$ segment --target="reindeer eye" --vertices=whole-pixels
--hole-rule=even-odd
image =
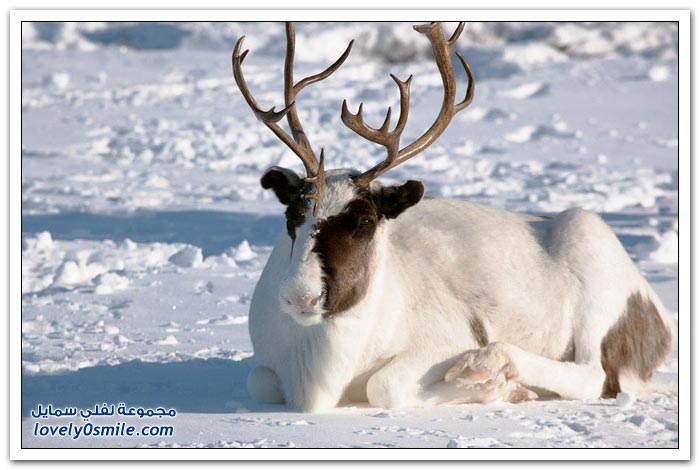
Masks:
[[[371,219],[367,217],[364,217],[360,219],[359,225],[364,226],[366,226],[372,224],[372,220]]]

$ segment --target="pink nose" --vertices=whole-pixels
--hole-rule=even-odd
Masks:
[[[285,300],[288,305],[295,305],[303,308],[314,307],[321,301],[322,295],[317,296],[307,295],[302,296],[294,296],[286,297]]]

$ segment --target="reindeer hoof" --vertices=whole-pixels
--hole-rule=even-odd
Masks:
[[[445,382],[454,382],[459,387],[472,394],[472,401],[485,402],[497,400],[514,403],[538,399],[538,395],[515,381],[519,374],[508,353],[505,345],[501,343],[492,343],[480,349],[468,351],[453,367],[448,370],[444,378]]]
[[[459,368],[455,366],[446,373],[445,381],[451,382],[458,378],[460,379],[460,382],[484,382],[491,378],[491,372],[487,369],[474,369],[473,367],[467,366],[463,368]]]
[[[532,401],[537,399],[538,397],[537,393],[534,392],[521,385],[516,383],[515,389],[511,391],[507,398],[504,401],[512,403],[519,403],[527,401]]]
[[[489,379],[505,381],[516,379],[518,377],[518,373],[507,352],[505,346],[501,343],[492,343],[482,348],[471,350],[464,354],[453,367],[448,370],[445,376],[445,382],[451,382],[459,378],[461,382],[482,382]]]

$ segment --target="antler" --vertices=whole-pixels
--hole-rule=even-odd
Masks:
[[[297,93],[307,86],[327,78],[340,67],[347,58],[354,42],[350,42],[343,54],[332,64],[321,72],[305,78],[294,84],[293,69],[295,50],[295,40],[294,23],[286,22],[286,37],[287,41],[284,71],[284,90],[285,108],[277,112],[274,107],[266,111],[260,108],[250,91],[245,81],[242,71],[242,64],[249,51],[240,52],[245,35],[238,39],[232,55],[232,63],[233,73],[236,83],[244,98],[258,119],[292,150],[302,161],[307,173],[306,182],[315,185],[315,192],[303,196],[315,201],[313,212],[316,217],[324,185],[323,150],[319,161],[317,160],[298,117],[295,100]],[[285,115],[288,121],[291,136],[277,124]]]
[[[470,68],[463,56],[458,52],[456,53],[467,75],[469,82],[465,98],[455,105],[456,89],[455,75],[450,55],[451,50],[464,28],[465,23],[461,22],[449,40],[444,39],[441,23],[436,23],[414,26],[415,31],[426,35],[431,44],[436,63],[442,79],[444,90],[443,103],[437,118],[429,129],[413,143],[399,150],[400,136],[406,124],[409,110],[409,87],[412,76],[403,82],[391,75],[399,87],[401,110],[398,123],[393,131],[388,130],[391,118],[391,108],[389,108],[384,122],[380,128],[375,129],[367,125],[363,120],[361,103],[357,114],[353,114],[348,110],[346,101],[343,102],[341,118],[345,125],[366,139],[384,146],[387,151],[386,159],[354,179],[359,186],[365,186],[385,172],[423,151],[435,141],[447,127],[454,115],[468,106],[473,98],[475,82]]]

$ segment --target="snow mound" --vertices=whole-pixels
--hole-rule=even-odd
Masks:
[[[55,287],[68,287],[78,284],[82,284],[93,279],[97,275],[105,270],[104,266],[100,264],[87,264],[70,260],[66,260],[60,265],[56,271],[52,285]]]
[[[623,392],[619,392],[616,397],[616,405],[623,409],[630,409],[636,400],[636,399],[633,395]]]
[[[570,59],[566,54],[550,45],[542,43],[534,43],[532,44],[514,45],[507,48],[504,53],[503,58],[506,61],[517,65],[524,70],[528,70],[546,65],[566,62]]]
[[[129,287],[129,282],[128,278],[119,275],[115,273],[106,273],[98,276],[95,281],[96,286],[95,293],[97,294],[104,295],[111,294],[118,291],[124,290]]]
[[[480,448],[497,447],[501,444],[498,440],[488,437],[474,438],[459,436],[454,439],[450,439],[447,445],[447,448]]]
[[[67,89],[70,84],[70,74],[63,72],[57,72],[45,76],[42,81],[45,86],[54,88],[58,90],[63,90]]]
[[[53,240],[50,232],[46,231],[42,231],[32,236],[23,234],[22,237],[22,250],[27,252],[34,251],[45,251],[51,248],[53,243]]]
[[[178,340],[177,339],[174,335],[170,335],[160,340],[156,341],[156,344],[160,345],[164,345],[171,346],[179,344]]]
[[[504,90],[499,92],[499,95],[509,98],[519,100],[523,100],[535,97],[544,96],[549,93],[549,84],[545,83],[539,83],[526,83],[512,89]]]
[[[198,247],[188,246],[183,248],[168,258],[168,261],[180,267],[186,268],[195,267],[201,265],[203,260],[202,250]]]
[[[679,243],[677,231],[671,230],[662,234],[658,242],[658,246],[654,251],[650,253],[649,258],[653,261],[660,263],[678,263],[679,255]]]
[[[576,137],[576,133],[568,130],[565,124],[559,124],[554,126],[546,125],[531,126],[533,125],[524,126],[504,135],[505,140],[514,143],[522,143],[547,138],[570,139]]]
[[[655,82],[660,82],[667,81],[671,75],[668,67],[661,65],[656,65],[649,69],[648,75],[651,80]]]
[[[227,254],[233,258],[237,262],[243,262],[252,260],[256,258],[257,254],[253,250],[247,240],[243,240],[237,247],[227,250]]]

